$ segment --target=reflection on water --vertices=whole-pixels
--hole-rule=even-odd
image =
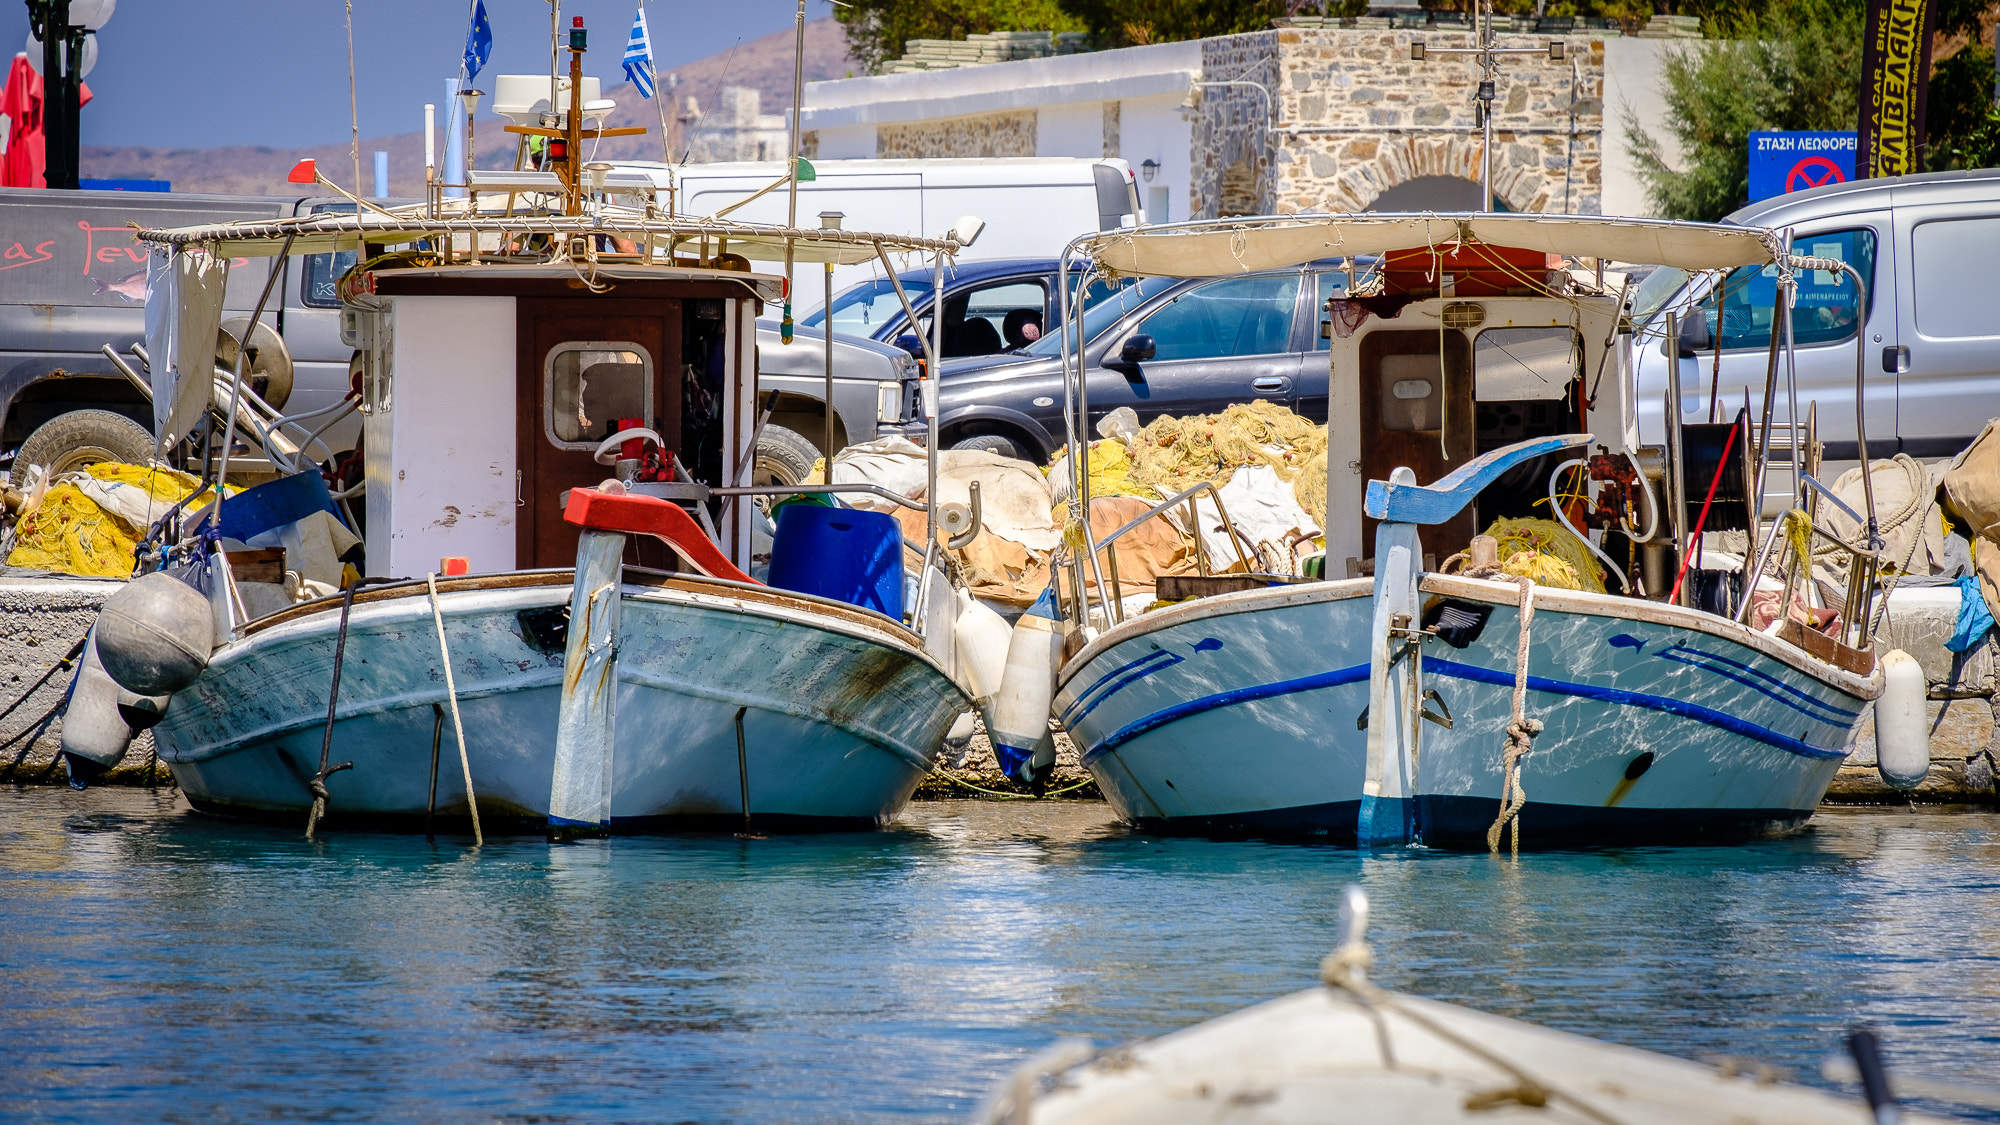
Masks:
[[[458,841],[340,833],[309,844],[299,832],[196,817],[167,792],[0,790],[0,1037],[9,1045],[0,1116],[60,1120],[948,1121],[961,1119],[1014,1059],[1064,1033],[1108,1042],[1155,1034],[1309,985],[1333,937],[1339,888],[1358,878],[1374,898],[1377,977],[1390,986],[1687,1057],[1727,1055],[1775,1064],[1806,1080],[1849,1022],[1867,1019],[1885,1032],[1896,1065],[1941,1079],[1989,1082],[2000,1039],[2000,842],[1992,813],[1881,811],[1823,812],[1806,835],[1752,846],[1529,855],[1517,863],[1473,855],[1161,839],[1124,833],[1092,804],[921,803],[888,832],[804,838],[640,838],[558,847],[533,839],[499,839],[477,854]]]

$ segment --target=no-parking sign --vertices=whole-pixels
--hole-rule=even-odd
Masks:
[[[1854,132],[1751,132],[1748,141],[1749,201],[1754,202],[1774,196],[1833,183],[1848,182],[1855,178],[1857,140]]]

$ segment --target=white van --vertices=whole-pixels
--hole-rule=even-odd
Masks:
[[[1866,381],[1866,434],[1869,457],[1881,460],[1902,451],[1922,461],[1955,455],[1969,444],[1988,420],[2000,412],[2000,170],[1977,170],[1856,181],[1779,196],[1737,211],[1724,221],[1791,231],[1794,253],[1845,260],[1870,280],[1861,360]],[[1743,267],[1721,278],[1657,270],[1636,288],[1633,312],[1641,404],[1642,440],[1663,441],[1667,369],[1664,310],[1702,309],[1712,343],[1680,362],[1685,422],[1709,419],[1713,386],[1722,422],[1733,418],[1748,396],[1754,418],[1761,418],[1777,270]],[[1858,459],[1855,404],[1857,365],[1854,286],[1841,275],[1812,270],[1800,275],[1795,314],[1797,390],[1801,416],[1814,403],[1829,480]],[[1785,380],[1781,369],[1775,421],[1786,417]],[[1772,473],[1771,484],[1785,487],[1784,473]]]
[[[815,178],[798,184],[797,223],[803,227],[819,226],[821,212],[840,211],[845,229],[939,238],[962,216],[975,215],[987,224],[975,243],[959,256],[961,261],[1006,258],[1055,258],[1073,237],[1141,222],[1138,191],[1130,165],[1120,159],[1048,158],[996,158],[990,159],[810,160]],[[672,166],[656,162],[620,164],[621,170],[644,171],[659,185],[677,188],[675,207],[680,214],[706,217],[767,187],[786,173],[783,160]],[[785,224],[788,206],[787,192],[777,189],[730,213],[728,218],[764,223]],[[798,317],[823,303],[823,279],[800,273],[794,311]],[[834,274],[834,292],[882,274],[879,264],[838,267]]]

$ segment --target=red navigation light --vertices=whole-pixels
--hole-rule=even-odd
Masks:
[[[299,161],[291,170],[287,178],[287,182],[297,184],[315,184],[317,177],[316,160],[310,158]]]

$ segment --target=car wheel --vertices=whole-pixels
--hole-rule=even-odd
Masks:
[[[957,441],[951,448],[958,450],[974,450],[991,452],[1003,457],[1020,460],[1029,459],[1013,440],[1001,434],[976,434]]]
[[[61,414],[32,432],[15,456],[15,466],[42,465],[47,469],[48,480],[104,461],[145,465],[154,453],[154,438],[145,428],[125,416],[105,410],[85,409]]]
[[[820,455],[816,447],[801,435],[787,428],[767,424],[760,433],[753,466],[752,480],[754,484],[787,486],[799,484],[810,475]]]

